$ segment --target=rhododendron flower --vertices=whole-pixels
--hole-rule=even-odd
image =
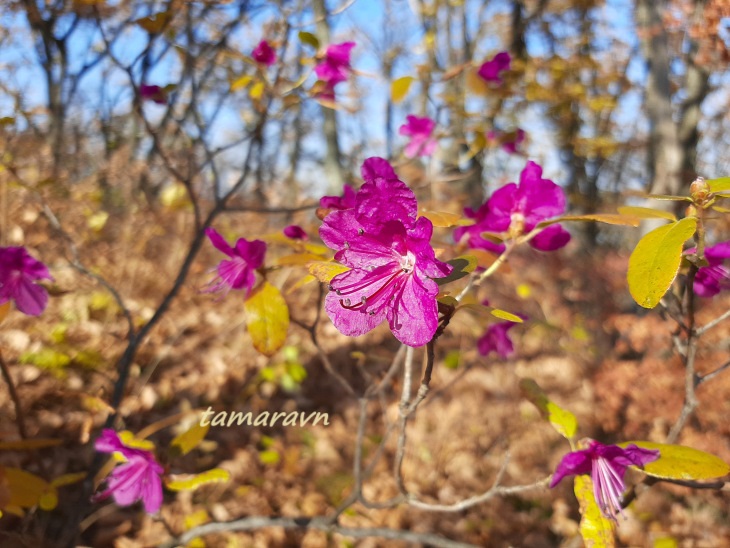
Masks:
[[[453,267],[436,259],[430,243],[433,225],[426,217],[417,218],[417,201],[412,191],[399,179],[388,162],[381,158],[368,158],[362,166],[362,175],[365,182],[358,192],[354,208],[332,212],[325,218],[319,234],[327,246],[338,251],[334,258],[352,269],[334,277],[330,283],[330,291],[326,298],[325,309],[339,331],[348,336],[357,336],[367,333],[386,320],[395,337],[406,345],[419,346],[426,344],[433,338],[438,326],[437,294],[438,287],[434,279],[447,276]]]
[[[45,265],[31,256],[24,247],[0,247],[0,305],[13,300],[17,309],[27,315],[36,316],[42,313],[48,303],[48,294],[45,288],[33,282],[43,279],[53,280]]]
[[[115,453],[123,458],[125,462],[113,469],[107,479],[107,489],[95,496],[93,500],[97,501],[105,499],[111,495],[119,506],[129,506],[137,501],[141,500],[147,513],[153,514],[159,511],[163,500],[161,477],[164,470],[150,451],[126,446],[115,431],[111,429],[104,429],[101,436],[96,440],[95,445],[96,450],[103,453]]]
[[[325,196],[320,199],[320,208],[329,209],[341,210],[353,208],[355,207],[356,199],[356,192],[352,186],[346,184],[343,188],[343,192],[342,196]]]
[[[255,283],[255,270],[262,265],[267,246],[263,241],[257,240],[249,241],[242,238],[236,242],[235,248],[231,247],[215,229],[210,227],[206,229],[206,234],[215,248],[227,255],[231,260],[222,260],[217,267],[218,277],[211,283],[211,287],[204,291],[209,292],[228,291],[232,289],[239,289],[246,288],[246,297],[248,297]]]
[[[730,259],[730,241],[726,241],[706,248],[704,254],[705,258],[709,264],[699,268],[695,276],[693,288],[696,295],[706,298],[711,298],[717,294],[722,290],[730,289],[730,270],[723,265],[724,260]],[[684,254],[689,254],[696,253],[696,248],[686,250]]]
[[[625,448],[614,445],[605,445],[591,439],[588,448],[569,453],[563,457],[556,470],[549,487],[554,488],[564,477],[572,475],[591,475],[594,497],[596,502],[604,516],[615,521],[617,512],[623,515],[622,504],[622,496],[625,489],[624,477],[627,466],[642,466],[659,458],[660,454],[658,450],[643,449],[631,443]]]
[[[510,154],[517,154],[519,146],[523,143],[526,137],[526,134],[524,130],[518,128],[515,132],[506,134],[493,130],[488,132],[486,136],[488,141],[497,142],[501,142],[503,150]]]
[[[284,235],[292,239],[303,240],[308,238],[307,234],[300,226],[296,225],[289,225],[283,229]]]
[[[467,233],[469,237],[468,245],[473,248],[480,248],[499,253],[504,250],[504,244],[497,244],[482,237],[480,233],[489,232],[514,237],[528,233],[534,229],[538,223],[565,213],[566,201],[564,191],[552,181],[542,178],[542,168],[530,160],[521,173],[519,185],[510,183],[495,191],[489,199],[476,211],[466,207],[465,216],[475,219],[475,224],[467,227],[460,227],[455,230],[455,237],[458,241]],[[566,245],[570,239],[570,234],[558,224],[547,227],[529,241],[533,248],[543,251],[553,251]]]
[[[276,62],[277,56],[275,50],[270,45],[267,40],[261,40],[252,52],[252,57],[256,62],[267,66],[271,66]]]
[[[151,85],[141,84],[139,90],[141,98],[147,100],[151,100],[157,104],[161,104],[162,105],[167,104],[168,100],[167,93],[165,89],[159,86],[155,85]]]
[[[347,80],[350,72],[350,59],[351,51],[355,46],[356,42],[346,42],[339,44],[332,44],[326,50],[323,61],[316,66],[314,70],[318,78],[324,82],[328,90],[333,91],[336,84]]]
[[[406,147],[404,152],[406,157],[411,158],[418,156],[430,156],[434,152],[437,142],[432,138],[432,134],[435,127],[435,121],[427,117],[419,117],[408,114],[406,123],[400,126],[398,134],[411,137],[410,143]]]
[[[492,352],[496,352],[502,359],[506,359],[514,355],[515,352],[514,345],[509,335],[509,331],[518,324],[516,322],[506,321],[493,324],[488,327],[484,335],[478,340],[477,345],[478,350],[481,355],[487,356]]]
[[[498,84],[502,84],[501,72],[510,69],[511,57],[508,52],[499,52],[492,59],[482,64],[478,71],[478,75],[487,82],[492,82]]]

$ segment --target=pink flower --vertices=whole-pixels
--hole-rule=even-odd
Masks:
[[[337,250],[334,258],[352,269],[332,278],[324,307],[338,331],[349,336],[357,336],[367,333],[386,320],[396,338],[408,346],[422,346],[432,339],[438,327],[437,293],[438,287],[434,279],[447,276],[453,267],[436,259],[430,243],[433,227],[431,221],[423,217],[417,219],[417,203],[413,192],[399,179],[388,162],[381,158],[369,158],[362,165],[362,174],[365,182],[356,195],[356,203],[354,208],[331,212],[325,219],[320,231],[321,238],[328,247]]]
[[[103,453],[118,453],[127,461],[113,469],[107,479],[107,489],[94,497],[93,501],[99,501],[105,499],[111,495],[119,506],[128,506],[140,500],[143,502],[146,512],[152,514],[158,512],[162,504],[163,498],[161,476],[164,472],[163,468],[156,460],[152,453],[141,449],[128,447],[124,445],[117,433],[111,429],[104,429],[101,436],[96,440],[95,445],[96,450]]]
[[[289,238],[299,240],[303,240],[308,239],[308,235],[300,226],[296,225],[289,225],[283,229],[284,235]]]
[[[457,228],[454,233],[457,241],[468,234],[468,245],[473,248],[479,248],[498,253],[504,252],[504,246],[485,239],[480,235],[484,232],[490,232],[510,237],[514,237],[531,232],[541,221],[562,215],[566,208],[566,198],[563,190],[553,182],[542,178],[542,168],[534,162],[529,161],[520,176],[520,184],[510,183],[500,188],[476,211],[466,207],[465,215],[476,220],[474,225]],[[529,241],[530,245],[539,251],[552,251],[566,246],[570,239],[570,234],[558,224],[547,227]]]
[[[591,439],[587,449],[572,452],[565,455],[559,464],[549,486],[553,489],[564,477],[572,475],[591,475],[595,500],[604,516],[609,519],[616,521],[616,514],[623,514],[622,503],[622,496],[625,489],[624,477],[627,466],[642,466],[659,458],[660,454],[658,450],[643,449],[631,443],[625,448],[614,445],[604,445]]]
[[[347,80],[351,70],[350,63],[351,50],[355,47],[356,42],[347,42],[339,44],[332,44],[326,50],[323,61],[316,66],[314,70],[318,78],[326,83],[326,89],[333,93],[334,86],[339,83]]]
[[[255,270],[262,265],[266,250],[266,245],[263,241],[257,240],[249,241],[242,238],[237,240],[235,248],[231,247],[215,229],[208,227],[205,232],[214,247],[228,256],[231,260],[222,260],[217,267],[218,277],[211,282],[212,286],[206,292],[230,291],[230,289],[239,289],[246,288],[246,298],[248,297],[255,283]]]
[[[487,357],[491,352],[495,352],[503,359],[509,358],[515,354],[514,345],[508,333],[514,326],[519,325],[515,322],[506,321],[490,325],[483,336],[478,340],[477,347],[480,354]],[[524,319],[527,317],[520,316]]]
[[[510,154],[517,154],[519,147],[525,140],[526,134],[523,130],[518,128],[515,132],[505,133],[493,130],[488,132],[486,136],[488,141],[495,142],[501,142],[502,148],[505,151]]]
[[[509,70],[511,61],[511,55],[507,52],[499,52],[492,59],[482,64],[478,71],[479,76],[486,81],[498,84],[502,84],[502,80],[500,75],[504,70]]]
[[[162,105],[167,104],[168,100],[167,93],[165,89],[159,86],[155,85],[150,85],[142,84],[139,89],[140,95],[142,99],[149,100]]]
[[[343,196],[325,196],[320,199],[320,208],[339,210],[354,208],[356,201],[356,192],[352,186],[346,184],[343,188]]]
[[[730,289],[730,271],[723,264],[724,260],[730,259],[730,241],[725,241],[709,247],[705,248],[705,258],[709,264],[699,268],[695,277],[693,288],[696,295],[705,298],[710,298],[716,295],[722,290]],[[685,251],[685,254],[689,254],[696,253],[696,248],[692,248]]]
[[[46,307],[48,300],[48,293],[43,287],[33,282],[43,279],[53,280],[45,265],[31,256],[24,247],[0,247],[0,305],[13,300],[18,310],[27,315],[36,316],[40,315]]]
[[[276,62],[277,56],[275,50],[270,45],[267,40],[261,40],[252,53],[252,57],[256,62],[267,66],[271,66]]]
[[[427,117],[419,117],[408,114],[406,123],[399,127],[399,134],[412,137],[410,143],[406,146],[405,151],[406,157],[411,158],[418,156],[430,156],[434,152],[437,142],[432,138],[432,134],[435,127],[435,121]]]

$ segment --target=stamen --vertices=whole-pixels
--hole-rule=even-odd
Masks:
[[[356,310],[365,307],[368,299],[373,299],[383,292],[386,287],[398,276],[403,273],[399,269],[391,276],[372,294],[368,296],[362,296],[361,301],[356,304],[352,305],[350,303],[350,299],[344,299],[339,301],[342,307],[351,310]],[[341,294],[338,290],[337,295]]]

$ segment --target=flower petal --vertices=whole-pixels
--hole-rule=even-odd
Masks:
[[[581,450],[566,454],[558,465],[550,483],[551,488],[555,487],[563,478],[572,475],[587,474],[591,472],[591,468],[592,459],[589,450]]]
[[[571,240],[571,234],[560,225],[552,225],[547,227],[538,234],[530,241],[530,245],[534,248],[541,251],[553,251],[564,247]]]
[[[234,256],[233,255],[233,250],[229,244],[225,240],[214,228],[208,227],[205,231],[206,236],[207,236],[215,248],[230,257]]]

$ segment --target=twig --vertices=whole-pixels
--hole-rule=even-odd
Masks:
[[[709,322],[705,325],[701,327],[696,330],[696,334],[698,337],[702,336],[706,332],[718,325],[722,322],[730,317],[730,309],[717,318]]]
[[[16,415],[16,422],[20,436],[24,439],[28,437],[24,419],[24,415],[22,410],[21,403],[16,390],[8,367],[1,354],[0,355],[0,369],[2,370],[2,374],[7,384],[10,395],[15,407]]]
[[[717,376],[724,371],[730,367],[730,359],[722,365],[713,371],[704,375],[700,376],[696,376],[695,381],[695,385],[698,386],[703,383],[708,381]]]

